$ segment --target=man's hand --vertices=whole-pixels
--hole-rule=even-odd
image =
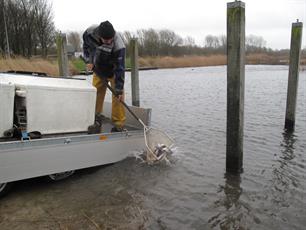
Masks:
[[[124,99],[124,98],[123,94],[119,94],[121,95],[117,95],[117,99],[122,102]]]
[[[86,64],[87,71],[92,71],[93,69],[93,64],[91,63],[87,63],[89,64]]]
[[[120,101],[122,101],[120,102],[124,101],[124,94],[123,90],[121,90],[115,89],[114,92],[115,97]]]

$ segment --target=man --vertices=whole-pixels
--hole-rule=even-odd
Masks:
[[[115,90],[116,94],[112,96],[112,121],[114,125],[111,131],[114,132],[118,132],[123,131],[123,128],[125,120],[125,111],[123,106],[120,101],[124,101],[124,89],[125,67],[125,46],[121,37],[114,29],[112,25],[109,21],[104,21],[98,26],[91,26],[83,33],[83,48],[84,58],[87,64],[87,70],[93,70],[93,84],[97,89],[96,112],[96,119],[95,126],[100,125],[101,128],[101,113],[103,109],[103,105],[106,92],[107,89],[105,84],[111,83],[111,87]]]

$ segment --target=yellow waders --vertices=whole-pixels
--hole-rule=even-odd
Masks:
[[[118,128],[122,128],[124,125],[126,119],[125,115],[125,111],[124,107],[117,98],[113,95],[112,96],[112,121],[114,125]],[[102,79],[99,77],[94,73],[93,78],[93,84],[97,89],[96,109],[96,113],[101,113],[103,110],[103,105],[107,88]],[[111,82],[111,86],[114,90],[115,86],[115,82],[114,77],[107,79],[108,80],[106,81]],[[124,91],[123,94],[124,96]]]

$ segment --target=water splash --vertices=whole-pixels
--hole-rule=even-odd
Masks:
[[[165,163],[167,165],[172,165],[172,158],[175,154],[176,156],[177,148],[175,147],[169,149],[167,148],[161,148],[163,147],[159,146],[160,147],[155,150],[158,151],[158,154],[156,155],[147,150],[140,151],[136,151],[132,153],[132,157],[134,157],[142,163],[148,164],[149,165],[153,165]]]

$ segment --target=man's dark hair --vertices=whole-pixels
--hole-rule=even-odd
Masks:
[[[105,21],[103,22],[97,27],[96,32],[98,36],[104,39],[110,39],[114,37],[115,33],[115,31],[112,24],[108,21]]]

